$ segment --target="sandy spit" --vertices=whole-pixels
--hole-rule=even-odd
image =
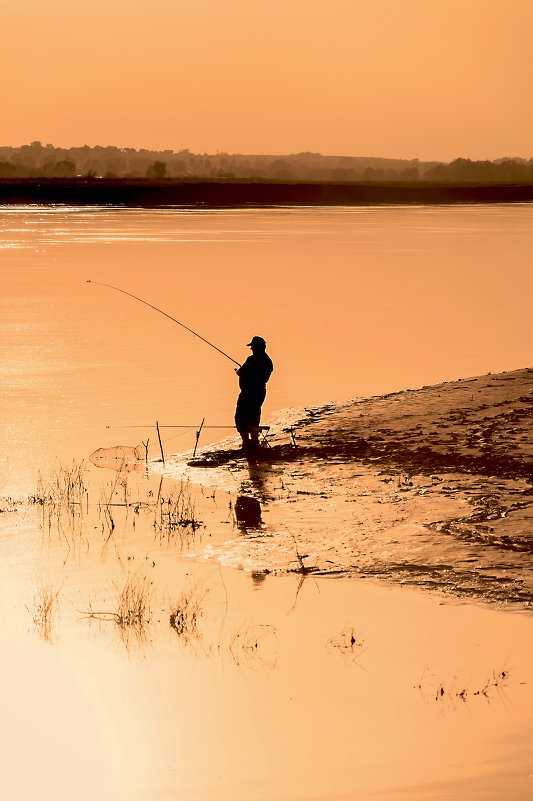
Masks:
[[[243,536],[231,536],[212,548],[210,555],[231,566],[266,572],[308,572],[316,574],[373,576],[390,581],[413,584],[461,597],[468,596],[529,606],[533,603],[533,370],[527,369],[485,376],[304,410],[297,422],[273,426],[267,443],[257,456],[245,458],[232,444],[202,452],[195,460],[179,455],[167,464],[166,475],[186,476],[202,484],[229,490],[235,523]]]

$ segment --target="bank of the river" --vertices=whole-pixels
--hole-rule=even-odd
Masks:
[[[0,179],[0,204],[26,204],[117,205],[151,208],[170,206],[217,208],[229,207],[312,206],[360,206],[414,204],[516,203],[533,201],[533,185],[516,183],[500,184],[485,184],[439,182],[290,182],[231,180],[166,179],[158,182],[135,179],[91,179],[82,177],[71,179]]]
[[[412,584],[449,593],[531,606],[533,602],[533,393],[533,371],[527,369],[452,382],[306,410],[291,427],[281,424],[273,428],[268,447],[252,458],[245,458],[229,444],[217,451],[207,451],[187,465],[183,455],[167,462],[166,473],[232,490],[243,537],[218,545],[217,555],[226,563],[271,572],[298,570],[302,565],[312,574],[376,576],[391,581]]]

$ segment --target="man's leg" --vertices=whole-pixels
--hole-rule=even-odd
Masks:
[[[248,405],[246,398],[241,391],[238,397],[235,413],[235,426],[241,437],[242,441],[242,446],[245,451],[248,448],[249,442],[248,426],[249,422]]]
[[[242,440],[242,446],[243,450],[247,450],[250,445],[250,439],[249,432],[247,428],[237,428]]]
[[[261,413],[261,404],[256,403],[253,408],[251,415],[251,424],[249,430],[250,444],[251,450],[258,450],[260,446],[259,443],[259,429]]]

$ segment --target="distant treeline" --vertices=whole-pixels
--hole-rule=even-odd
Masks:
[[[0,179],[35,178],[57,178],[68,179],[77,177],[160,181],[167,179],[206,179],[213,180],[358,182],[363,181],[420,181],[494,183],[509,182],[526,183],[533,182],[533,159],[505,158],[494,161],[475,161],[459,158],[449,163],[363,157],[326,156],[308,152],[286,155],[197,154],[184,150],[176,151],[170,150],[158,151],[110,146],[59,148],[36,141],[20,147],[0,147]]]
[[[533,183],[494,183],[409,181],[317,182],[232,179],[196,179],[191,177],[156,180],[118,178],[114,179],[77,177],[63,179],[42,177],[0,179],[0,204],[85,205],[120,205],[141,208],[153,208],[175,206],[190,208],[264,207],[285,205],[342,206],[390,204],[444,204],[533,202]]]

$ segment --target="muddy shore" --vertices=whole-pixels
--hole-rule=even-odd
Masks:
[[[267,443],[256,456],[246,458],[232,446],[205,451],[186,468],[183,455],[169,461],[166,473],[229,489],[244,536],[226,541],[216,553],[225,563],[275,573],[303,570],[316,574],[373,576],[452,593],[530,606],[533,602],[533,371],[525,369],[507,373],[489,375],[307,410],[292,426],[275,425]]]

